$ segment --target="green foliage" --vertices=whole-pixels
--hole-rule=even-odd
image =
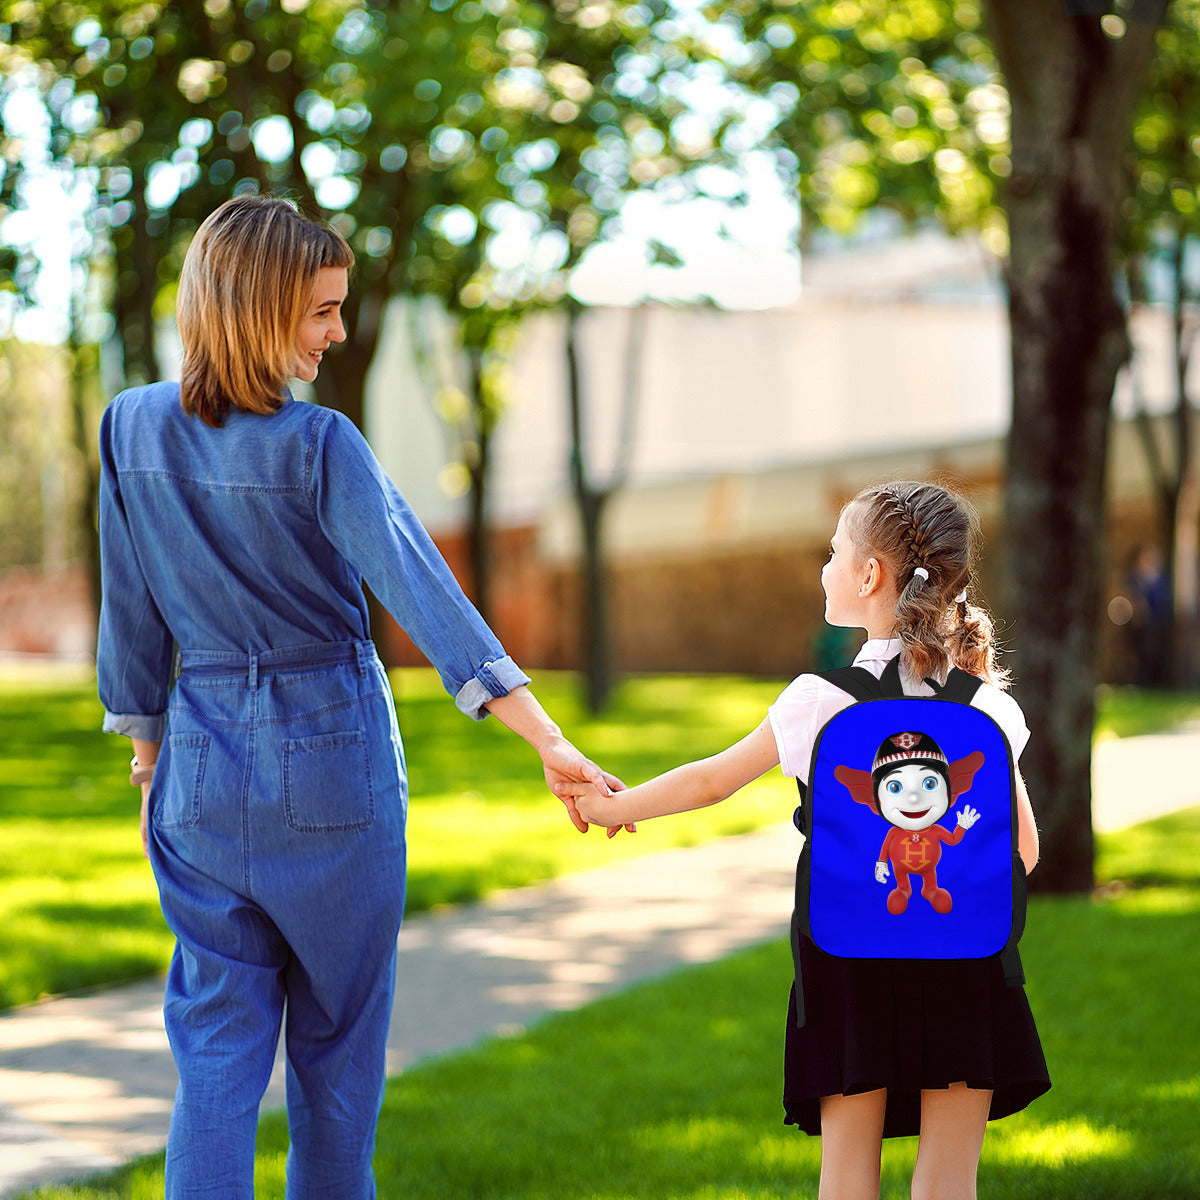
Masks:
[[[816,1193],[821,1143],[782,1126],[779,1061],[791,962],[786,943],[771,943],[709,966],[686,970],[539,1024],[528,1032],[418,1065],[389,1083],[378,1134],[376,1162],[380,1197],[442,1200],[466,1195],[483,1200],[763,1200]],[[1180,846],[1192,869],[1169,887],[1148,887],[1092,899],[1034,901],[1022,946],[1031,997],[1051,1071],[1053,1090],[1024,1112],[991,1126],[985,1140],[978,1187],[981,1200],[1178,1200],[1200,1194],[1200,1151],[1194,1133],[1200,1118],[1200,981],[1192,962],[1200,921],[1200,809],[1144,827],[1135,845],[1125,834],[1103,840],[1102,867],[1118,851],[1130,881],[1152,881],[1160,859]],[[33,1194],[41,1200],[133,1200],[162,1193],[161,1155],[79,1188],[48,1188]],[[282,1196],[287,1134],[283,1114],[270,1114],[260,1126],[257,1195]],[[907,1198],[916,1140],[887,1142],[883,1156],[883,1199]]]
[[[1186,240],[1200,235],[1200,141],[1195,134],[1200,124],[1200,5],[1196,0],[1173,0],[1166,21],[1158,32],[1156,52],[1150,62],[1147,83],[1137,113],[1133,133],[1135,153],[1131,158],[1132,188],[1126,211],[1125,244],[1129,253],[1171,260]],[[1134,283],[1140,283],[1147,265],[1143,263]],[[1186,289],[1188,275],[1176,282]],[[1189,288],[1193,298],[1197,288]]]
[[[360,376],[374,348],[380,304],[393,294],[432,293],[474,321],[463,339],[468,346],[488,346],[486,309],[562,296],[555,265],[530,273],[527,262],[506,271],[487,261],[491,237],[508,222],[531,214],[579,248],[617,208],[620,192],[637,186],[637,152],[620,149],[636,131],[623,125],[624,115],[652,106],[629,98],[619,85],[621,59],[637,40],[639,4],[623,3],[608,10],[510,0],[451,0],[433,5],[410,0],[219,0],[201,6],[116,0],[35,6],[11,1],[0,7],[0,55],[7,78],[40,87],[53,127],[47,153],[64,168],[79,167],[95,192],[88,218],[94,257],[110,245],[116,261],[111,309],[124,344],[126,375],[134,383],[157,367],[149,309],[169,314],[183,247],[202,218],[231,194],[269,190],[292,196],[307,209],[327,217],[350,239],[358,255],[358,284],[346,309],[351,340],[342,355],[365,354],[354,370]],[[6,191],[18,205],[22,147],[9,141]],[[588,182],[587,150],[605,145],[604,189]],[[634,172],[610,169],[625,156],[636,166]],[[547,273],[558,283],[541,296]],[[354,388],[346,365],[343,387]]]
[[[768,141],[788,154],[780,163],[796,177],[805,211],[833,232],[848,233],[866,210],[879,206],[895,211],[909,224],[935,216],[951,230],[977,229],[991,252],[1001,256],[1007,248],[1005,224],[995,180],[1010,173],[1008,104],[975,0],[839,0],[817,3],[740,3],[712,7],[714,18],[735,30],[743,48],[731,65],[731,75],[754,95],[768,99],[780,112]]]

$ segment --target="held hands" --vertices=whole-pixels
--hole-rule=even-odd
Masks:
[[[605,824],[610,838],[616,835],[622,827],[621,821],[612,826],[599,815],[604,799],[610,799],[614,791],[625,790],[625,784],[616,777],[604,771],[580,752],[566,739],[559,735],[538,748],[543,764],[544,773],[548,787],[564,803],[571,821],[580,832],[586,832],[591,824]],[[589,800],[587,815],[581,810],[580,799]],[[623,825],[630,832],[636,832],[636,827],[632,823]],[[592,797],[596,798],[597,804],[589,803]]]
[[[624,826],[629,832],[637,832],[634,823],[622,823],[620,810],[622,805],[613,791],[599,789],[590,782],[582,782],[571,780],[560,784],[553,789],[569,810],[576,811],[584,822],[606,826],[609,838],[613,836]]]
[[[546,782],[551,791],[563,801],[572,822],[580,832],[586,832],[589,824],[580,814],[573,798],[572,785],[589,785],[605,795],[625,787],[619,779],[605,772],[579,752],[563,735],[526,685],[520,685],[503,696],[493,698],[484,705],[505,726],[523,738],[535,749],[542,761]],[[619,827],[609,828],[609,837],[618,832]]]

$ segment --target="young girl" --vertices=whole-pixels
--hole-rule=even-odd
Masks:
[[[881,1138],[920,1134],[911,1195],[919,1200],[972,1198],[986,1122],[1018,1111],[1050,1087],[1046,1065],[1023,988],[1006,986],[998,960],[943,962],[853,960],[830,957],[804,938],[800,950],[807,1024],[796,1029],[794,991],[787,1025],[784,1102],[787,1122],[823,1138],[820,1195],[824,1200],[863,1200],[879,1197]],[[952,665],[984,679],[973,703],[997,721],[1018,757],[1029,736],[1020,708],[1004,691],[1005,674],[997,669],[991,619],[968,601],[972,521],[961,500],[935,484],[902,482],[864,490],[843,508],[822,575],[827,621],[833,626],[865,628],[868,638],[854,662],[878,676],[898,653],[906,693],[931,695],[925,678],[943,679]],[[610,827],[717,803],[779,763],[785,774],[806,779],[815,738],[827,721],[853,700],[815,675],[801,675],[785,689],[755,732],[713,757],[681,766],[631,790],[602,796],[594,789],[567,784],[560,793],[575,799],[585,820]],[[1027,873],[1038,861],[1038,836],[1026,789],[1017,773],[1019,848]]]

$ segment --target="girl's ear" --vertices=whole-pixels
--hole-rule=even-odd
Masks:
[[[864,563],[860,580],[859,595],[865,598],[875,593],[882,586],[884,574],[881,562],[876,557],[869,557]]]

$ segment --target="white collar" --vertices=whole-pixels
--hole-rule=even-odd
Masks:
[[[899,639],[876,638],[867,640],[859,651],[854,660],[854,665],[864,665],[868,662],[875,662],[886,663],[900,653],[902,647]]]

